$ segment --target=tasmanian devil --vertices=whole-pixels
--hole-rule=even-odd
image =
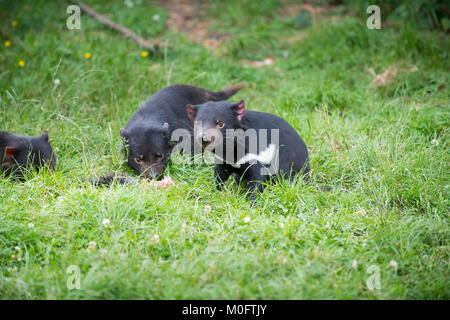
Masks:
[[[170,86],[159,91],[150,98],[134,113],[124,129],[121,129],[120,132],[124,140],[128,163],[129,166],[143,176],[149,178],[159,179],[164,171],[171,152],[177,142],[181,142],[182,139],[171,141],[172,132],[177,129],[184,129],[192,136],[192,124],[186,113],[186,104],[200,104],[210,101],[216,101],[225,100],[246,86],[243,84],[239,84],[228,87],[218,92],[214,92],[204,89],[192,86],[179,84]]]
[[[41,136],[24,136],[4,131],[0,131],[0,170],[7,175],[10,175],[17,178],[23,178],[23,169],[34,167],[38,172],[41,167],[47,166],[53,171],[56,160],[49,141],[48,132],[45,130]]]
[[[254,199],[257,192],[261,192],[263,188],[263,183],[267,181],[270,176],[282,175],[291,180],[296,173],[302,173],[307,181],[310,171],[307,147],[304,142],[290,124],[280,117],[271,114],[246,110],[244,101],[242,99],[239,103],[221,102],[209,102],[199,105],[186,105],[188,116],[194,124],[194,139],[203,149],[212,151],[215,156],[215,176],[217,186],[220,190],[224,182],[234,173],[237,181],[244,180],[247,184],[249,198]]]

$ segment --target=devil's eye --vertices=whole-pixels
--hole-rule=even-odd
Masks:
[[[225,124],[223,121],[216,121],[217,128],[221,129],[224,128]]]

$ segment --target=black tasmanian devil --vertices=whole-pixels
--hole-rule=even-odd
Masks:
[[[53,171],[56,160],[49,142],[48,132],[44,131],[42,135],[38,136],[24,136],[4,131],[0,131],[0,172],[2,172],[6,175],[11,175],[17,178],[23,178],[23,174],[22,170],[33,167],[38,171],[42,167],[47,166]]]
[[[257,192],[262,191],[264,182],[272,175],[283,175],[291,181],[296,173],[302,173],[307,181],[310,171],[307,147],[304,142],[290,124],[280,117],[271,114],[246,110],[244,101],[242,99],[239,103],[223,102],[209,102],[199,105],[187,105],[187,113],[194,125],[194,140],[201,145],[203,149],[212,151],[215,156],[215,174],[217,186],[220,190],[224,182],[234,173],[237,181],[244,180],[247,184],[249,198],[254,199]]]
[[[217,92],[213,92],[209,90],[187,85],[172,85],[157,92],[142,105],[133,115],[127,124],[125,128],[120,130],[120,132],[124,140],[128,163],[129,166],[143,176],[147,178],[159,179],[164,171],[171,152],[178,141],[171,141],[171,136],[174,130],[179,129],[184,129],[192,135],[192,124],[186,113],[186,104],[200,104],[210,101],[219,101],[227,99],[245,86],[243,83],[234,85]]]

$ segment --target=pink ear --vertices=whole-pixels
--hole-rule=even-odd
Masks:
[[[241,100],[238,104],[238,105],[234,107],[234,109],[237,115],[237,119],[240,121],[241,121],[245,114],[245,104],[244,100]]]
[[[193,107],[193,106],[189,104],[186,106],[187,114],[188,116],[191,121],[193,122],[195,121],[196,111]]]
[[[13,156],[15,156],[17,152],[17,150],[13,148],[9,147],[6,147],[5,153],[6,157],[7,160],[11,160]]]
[[[48,131],[46,130],[45,129],[42,135],[42,136],[46,142],[47,141],[49,140],[48,134]]]

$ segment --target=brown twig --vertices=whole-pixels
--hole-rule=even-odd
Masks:
[[[126,37],[130,38],[141,46],[150,50],[154,53],[158,48],[158,46],[153,44],[146,40],[127,28],[112,21],[105,16],[97,12],[85,4],[79,1],[73,1],[84,11],[91,16],[102,23],[113,29],[122,33]]]

